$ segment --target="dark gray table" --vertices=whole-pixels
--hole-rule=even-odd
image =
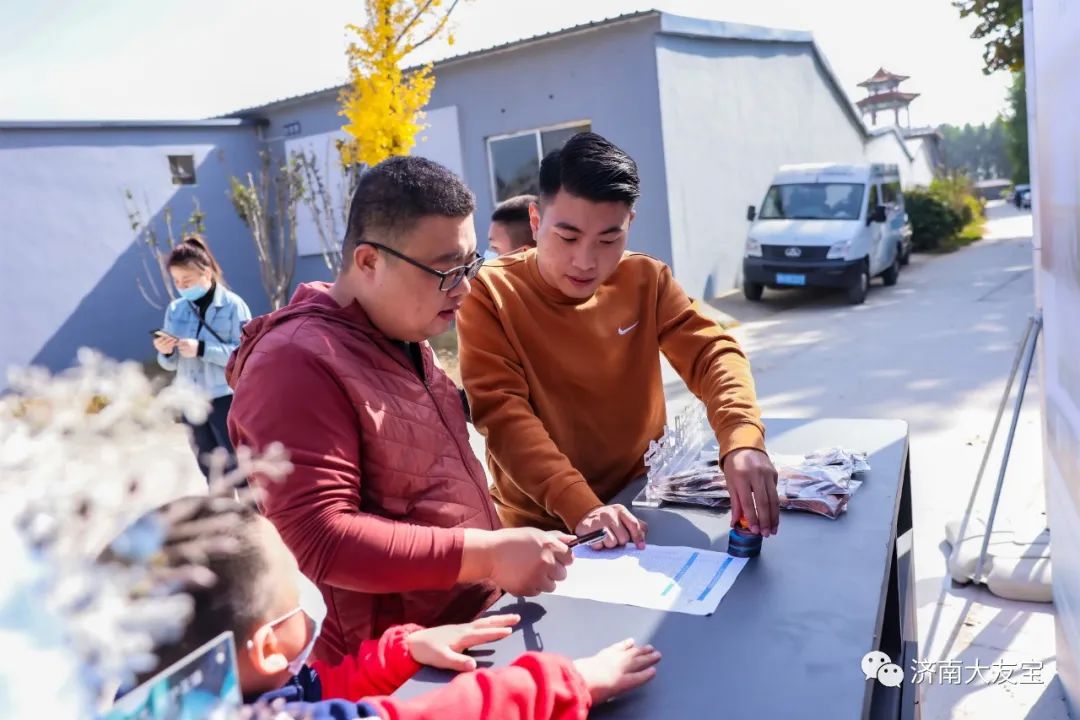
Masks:
[[[915,653],[909,550],[897,553],[898,541],[911,527],[907,424],[898,420],[767,420],[769,449],[794,454],[834,445],[869,452],[872,471],[837,521],[806,513],[784,512],[778,536],[765,540],[761,556],[750,561],[712,616],[703,617],[547,595],[525,600],[506,596],[493,606],[492,612],[520,612],[525,620],[511,637],[477,652],[482,665],[505,666],[525,650],[545,650],[576,658],[586,656],[627,636],[656,646],[664,654],[654,681],[624,698],[594,709],[593,718],[680,718],[827,719],[917,716],[910,679],[898,690],[865,680],[859,665],[866,652],[879,648],[909,672]],[[633,509],[649,523],[649,543],[726,550],[729,515],[685,508]],[[425,692],[453,676],[427,668],[395,694],[404,698]],[[635,483],[617,499],[628,506],[641,483]]]

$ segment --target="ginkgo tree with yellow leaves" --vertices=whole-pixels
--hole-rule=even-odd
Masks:
[[[454,43],[447,27],[449,18],[461,0],[365,0],[366,22],[362,25],[351,24],[346,27],[353,37],[347,48],[349,81],[340,94],[340,115],[347,119],[342,128],[347,137],[338,144],[343,166],[371,166],[389,157],[408,154],[425,126],[423,110],[429,99],[435,82],[431,63],[408,69],[404,67],[410,55],[426,43],[445,34],[448,44]]]

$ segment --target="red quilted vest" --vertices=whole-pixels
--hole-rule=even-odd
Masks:
[[[401,347],[376,330],[358,304],[342,308],[327,294],[327,285],[318,283],[300,286],[288,306],[246,325],[241,345],[230,360],[226,375],[236,394],[228,422],[234,443],[260,448],[278,440],[288,449],[296,469],[284,484],[256,481],[266,490],[262,510],[275,525],[307,574],[321,587],[329,609],[315,654],[329,663],[357,650],[361,641],[380,636],[389,626],[411,621],[427,626],[470,620],[498,598],[499,591],[490,584],[454,584],[460,563],[461,532],[433,531],[429,528],[499,528],[499,522],[488,491],[486,476],[470,447],[463,403],[458,388],[435,363],[430,345],[422,343],[423,379]],[[391,577],[402,553],[424,570],[424,577],[401,578],[402,591],[384,587],[394,581],[363,582],[364,576]],[[363,535],[363,556],[342,556],[351,545],[334,536],[339,533]],[[319,429],[318,407],[337,408],[333,427]],[[304,383],[281,399],[272,394],[287,383]],[[353,410],[341,419],[342,393]]]

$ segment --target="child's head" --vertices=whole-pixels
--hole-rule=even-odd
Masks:
[[[225,631],[234,632],[241,688],[246,696],[279,688],[302,667],[312,648],[325,614],[325,605],[317,588],[301,574],[295,559],[272,524],[248,506],[222,498],[190,497],[175,501],[163,510],[184,517],[184,522],[167,528],[164,546],[171,565],[182,566],[194,563],[206,567],[216,578],[207,586],[200,585],[184,589],[195,601],[193,618],[179,641],[156,649],[160,671]],[[213,531],[205,534],[201,531],[213,523]]]

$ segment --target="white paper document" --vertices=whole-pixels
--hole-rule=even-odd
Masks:
[[[642,551],[632,546],[598,551],[582,546],[574,548],[575,560],[569,567],[566,579],[558,583],[554,595],[700,615],[712,614],[746,563],[747,558],[736,558],[725,553],[678,546],[661,546],[649,545]]]

